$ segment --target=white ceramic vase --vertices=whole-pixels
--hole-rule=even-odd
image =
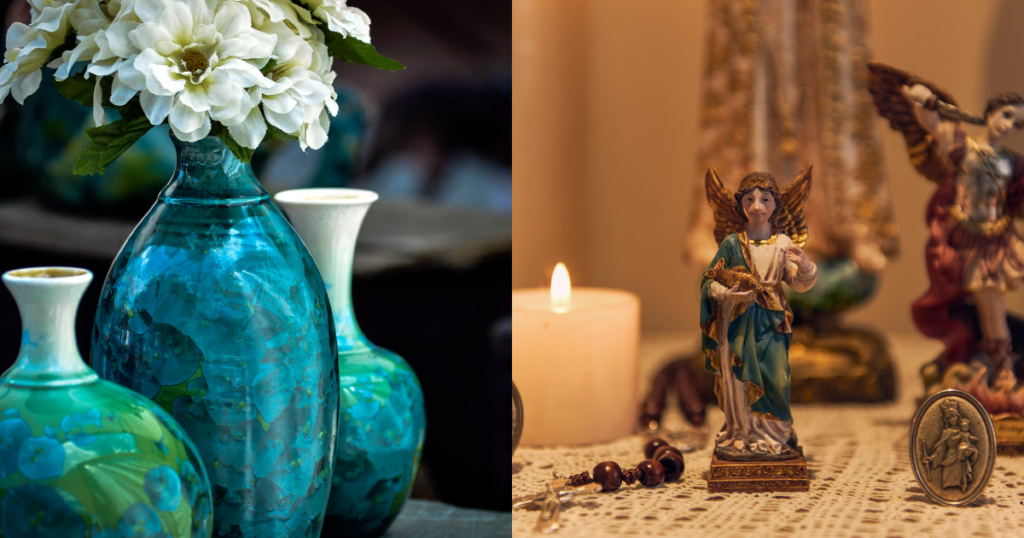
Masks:
[[[340,419],[337,450],[328,514],[342,519],[343,532],[348,536],[381,536],[397,515],[408,496],[419,465],[425,433],[425,417],[422,392],[418,380],[409,365],[399,355],[374,345],[362,334],[354,315],[351,298],[351,280],[356,241],[361,224],[377,194],[365,189],[293,189],[279,193],[274,198],[283,208],[314,259],[326,285],[335,323],[339,356]]]

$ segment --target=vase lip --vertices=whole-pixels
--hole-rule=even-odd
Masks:
[[[54,266],[43,266],[39,267],[24,268],[7,271],[2,276],[3,281],[12,283],[45,285],[49,286],[58,285],[73,285],[90,282],[94,275],[88,270],[74,267]]]
[[[378,200],[379,195],[375,192],[363,189],[341,188],[305,188],[282,191],[276,194],[274,198],[276,202],[284,204],[299,205],[322,206],[365,205]]]

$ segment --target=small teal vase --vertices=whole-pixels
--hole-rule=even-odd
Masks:
[[[197,451],[176,421],[147,398],[100,378],[84,364],[76,344],[74,326],[79,300],[92,279],[92,273],[81,269],[52,267],[9,271],[2,277],[21,311],[23,338],[17,362],[0,378],[0,536],[7,538],[53,538],[209,537],[213,528],[210,484]]]
[[[227,537],[318,537],[329,493],[338,418],[337,350],[325,286],[313,260],[301,240],[253,176],[250,166],[239,162],[218,138],[207,138],[191,144],[175,140],[179,159],[172,179],[116,257],[101,293],[92,340],[92,361],[100,376],[142,393],[173,414],[199,449],[213,488],[215,535]]]
[[[275,201],[282,205],[319,266],[329,290],[329,298],[335,313],[339,371],[341,423],[328,514],[338,519],[341,536],[374,537],[383,535],[397,516],[408,497],[419,466],[425,433],[425,415],[422,392],[417,378],[407,363],[398,355],[374,345],[363,335],[355,319],[350,292],[354,251],[359,229],[366,212],[378,196],[373,192],[353,189],[299,189],[276,194]]]

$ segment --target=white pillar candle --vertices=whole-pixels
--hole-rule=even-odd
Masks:
[[[569,288],[568,273],[561,279],[557,268],[550,288],[512,290],[513,362],[513,377],[522,397],[524,424],[520,446],[571,445],[609,441],[631,434],[637,419],[636,383],[639,330],[639,300],[636,295],[622,290],[591,288]]]

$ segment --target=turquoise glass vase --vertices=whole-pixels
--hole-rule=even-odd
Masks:
[[[239,162],[218,138],[207,138],[191,144],[175,140],[179,160],[172,179],[116,257],[102,291],[92,338],[92,362],[100,376],[142,393],[174,415],[199,449],[213,488],[215,535],[237,537],[315,537],[320,533],[330,485],[338,412],[337,364],[333,320],[322,278],[303,243],[254,177],[249,165]]]
[[[16,363],[0,378],[0,536],[7,538],[125,538],[142,535],[205,538],[212,532],[212,502],[209,482],[197,451],[175,420],[150,400],[120,386],[100,379],[83,361],[76,344],[74,325],[79,302],[93,275],[84,269],[50,267],[9,271],[2,277],[21,311],[23,339]]]
[[[419,466],[425,434],[425,415],[422,392],[417,377],[407,363],[397,354],[374,345],[364,336],[356,321],[351,300],[351,281],[355,244],[363,218],[378,195],[366,190],[325,188],[284,191],[274,197],[282,205],[319,266],[329,290],[329,298],[334,311],[338,352],[341,422],[328,514],[336,519],[341,536],[374,537],[383,535],[400,511],[408,497]]]

